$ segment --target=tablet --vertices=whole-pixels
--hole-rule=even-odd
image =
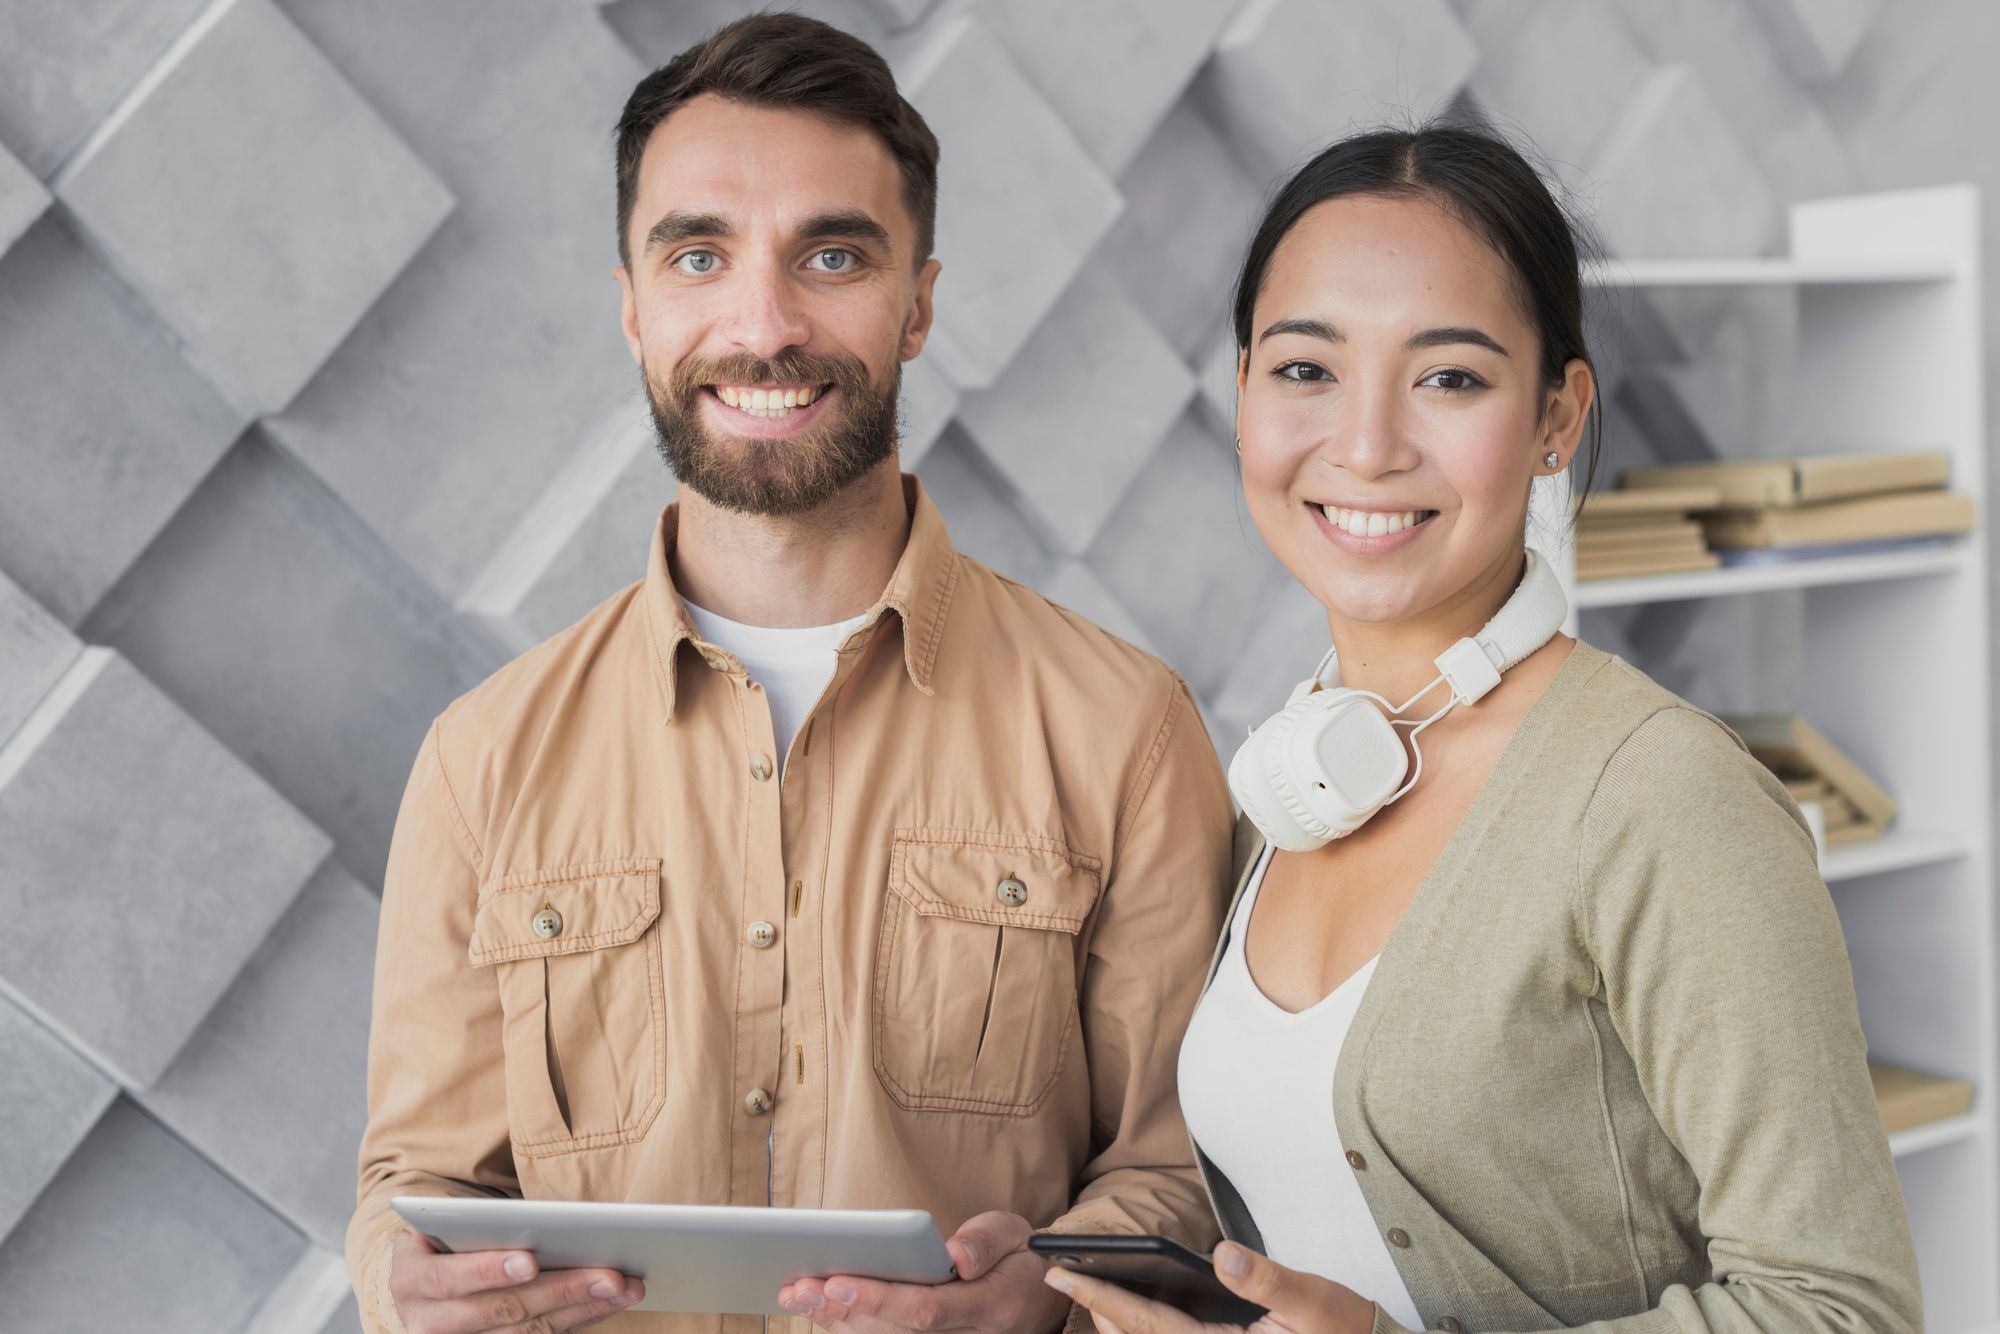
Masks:
[[[442,1251],[522,1249],[535,1253],[542,1270],[601,1266],[646,1279],[646,1297],[630,1309],[725,1314],[785,1315],[776,1302],[781,1287],[795,1278],[846,1275],[920,1284],[942,1284],[956,1275],[932,1217],[924,1210],[845,1210],[396,1196],[391,1202],[400,1215]]]

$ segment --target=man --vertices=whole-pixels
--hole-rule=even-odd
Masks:
[[[1204,1246],[1214,1235],[1174,1095],[1175,1055],[1220,921],[1232,816],[1219,765],[1184,685],[1162,664],[953,551],[936,508],[896,466],[895,413],[900,363],[918,356],[932,323],[936,143],[874,50],[800,15],[766,14],[733,23],[639,83],[620,120],[618,158],[623,325],[682,493],[653,533],[647,576],[449,706],[424,740],[400,814],[384,887],[360,1198],[347,1250],[366,1323],[376,1330],[571,1329],[606,1316],[626,1330],[754,1330],[759,1319],[633,1312],[642,1284],[603,1270],[539,1273],[525,1252],[438,1255],[389,1208],[397,1193],[929,1210],[946,1233],[959,1279],[938,1289],[854,1279],[801,1282],[774,1297],[819,1323],[867,1333],[904,1327],[1052,1330],[1067,1314],[1024,1245],[1032,1230],[1166,1232]]]

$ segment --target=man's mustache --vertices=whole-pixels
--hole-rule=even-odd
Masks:
[[[859,358],[828,356],[789,351],[772,358],[760,358],[747,354],[722,357],[684,360],[673,372],[668,388],[672,401],[686,409],[703,387],[715,384],[747,385],[770,384],[830,384],[845,390],[866,390],[870,384],[867,369]]]

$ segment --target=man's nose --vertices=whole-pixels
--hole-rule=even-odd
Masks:
[[[732,300],[726,328],[731,342],[740,349],[764,360],[772,359],[787,348],[804,346],[809,340],[811,331],[798,288],[781,266],[767,261],[746,266]]]

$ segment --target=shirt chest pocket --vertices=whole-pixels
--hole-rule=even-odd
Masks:
[[[1042,837],[915,830],[896,833],[875,966],[873,1033],[877,1077],[895,1101],[906,1108],[1026,1115],[1040,1108],[1078,1039],[1078,935],[1099,898],[1100,864]]]
[[[554,868],[510,876],[482,889],[469,950],[472,965],[493,970],[501,1002],[508,1118],[514,1149],[527,1156],[544,1156],[629,1142],[643,1136],[665,1100],[664,993],[659,932],[653,929],[661,909],[661,859],[630,858]]]

